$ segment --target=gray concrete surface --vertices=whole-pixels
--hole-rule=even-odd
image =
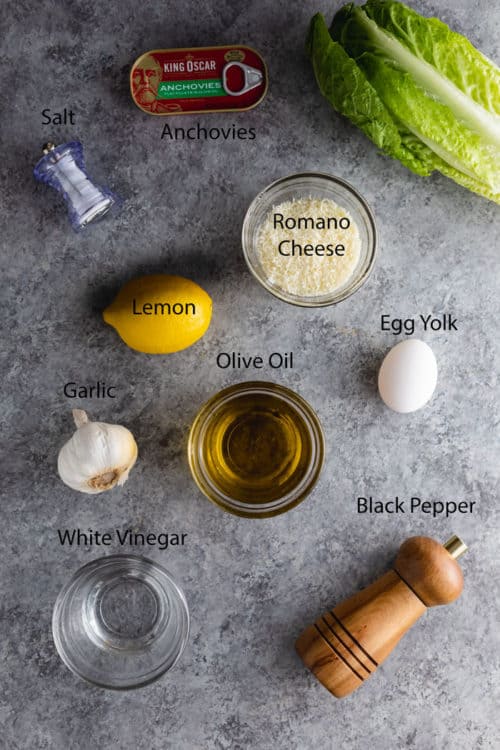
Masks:
[[[302,48],[308,20],[317,8],[332,16],[335,2],[228,2],[41,2],[6,2],[0,19],[2,172],[0,195],[3,283],[2,465],[0,621],[0,746],[9,750],[89,748],[204,750],[449,750],[499,748],[498,427],[499,208],[439,176],[421,180],[379,153],[361,133],[333,113],[318,92]],[[164,564],[184,587],[192,615],[191,638],[180,665],[153,685],[130,693],[107,692],[79,681],[60,662],[51,638],[51,612],[57,593],[77,567],[101,554],[95,549],[69,549],[58,544],[57,528],[188,532],[186,547],[144,553]],[[220,387],[253,377],[252,373],[217,370],[215,359],[220,350],[266,355],[273,351],[294,351],[294,371],[261,371],[259,377],[293,387],[315,407],[326,432],[327,459],[317,488],[300,507],[274,520],[248,521],[225,514],[199,493],[190,476],[185,449],[190,424],[199,406]],[[380,254],[372,279],[358,294],[334,309],[295,309],[271,297],[247,272],[239,245],[242,220],[252,197],[272,180],[298,170],[324,170],[350,180],[374,207],[380,233]],[[365,687],[343,702],[335,701],[304,668],[293,649],[295,637],[322,612],[388,568],[402,539],[423,533],[444,540],[454,531],[471,546],[464,559],[465,592],[455,604],[430,611]],[[181,117],[174,124],[256,127],[254,142],[161,142],[163,120],[140,113],[129,99],[127,78],[132,61],[147,49],[245,42],[260,50],[270,66],[270,90],[263,104],[249,113]],[[171,356],[145,356],[129,350],[100,316],[124,281],[146,272],[179,273],[197,280],[214,298],[213,324],[195,347]],[[387,349],[402,338],[379,330],[382,313],[398,316],[451,313],[458,318],[458,332],[424,334],[439,362],[439,386],[430,406],[406,418],[386,410],[376,393],[376,370]],[[85,407],[94,418],[126,424],[137,437],[141,456],[125,488],[99,496],[75,494],[59,481],[55,465],[58,449],[72,432],[70,408]],[[52,191],[35,183],[31,173],[42,143],[51,138],[61,142],[74,137],[84,141],[89,172],[127,199],[121,214],[75,236]],[[413,0],[417,10],[440,16],[499,62],[499,7],[491,2]],[[418,515],[368,517],[356,514],[356,497],[367,493],[379,498],[418,495],[426,499],[474,499],[475,513],[447,519]],[[62,394],[65,382],[103,380],[119,387],[117,399],[71,401]],[[74,109],[74,127],[42,126],[41,110]]]

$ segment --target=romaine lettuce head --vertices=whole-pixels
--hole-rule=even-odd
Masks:
[[[426,19],[396,0],[369,0],[363,7],[347,4],[336,15],[327,35],[321,15],[312,18],[308,43],[309,52],[321,91],[336,109],[357,124],[383,151],[423,176],[438,170],[470,189],[500,204],[500,71],[464,37],[452,31],[438,19]],[[378,122],[392,137],[383,139],[373,137],[378,131]],[[370,106],[361,100],[369,93]],[[369,122],[359,117],[360,112],[367,114]],[[350,75],[341,80],[350,64]]]

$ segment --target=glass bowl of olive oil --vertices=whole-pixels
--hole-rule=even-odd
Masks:
[[[208,498],[228,512],[244,517],[263,518],[280,514],[299,504],[309,493],[317,481],[324,459],[324,436],[318,417],[306,401],[293,391],[276,384],[265,382],[246,382],[229,387],[219,392],[204,404],[194,421],[189,436],[188,457],[191,470],[197,485]]]

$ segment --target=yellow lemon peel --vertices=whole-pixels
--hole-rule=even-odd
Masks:
[[[212,312],[212,299],[197,283],[183,277],[171,275],[150,275],[134,279],[123,286],[114,301],[103,313],[104,320],[115,329],[122,339],[130,348],[144,353],[157,354],[173,353],[185,349],[192,345],[204,335],[210,324]]]

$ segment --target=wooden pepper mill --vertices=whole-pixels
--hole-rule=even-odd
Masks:
[[[386,658],[409,628],[425,613],[428,607],[453,602],[460,594],[463,587],[462,571],[456,560],[468,548],[457,536],[453,536],[443,545],[429,537],[412,537],[405,541],[400,548],[394,567],[375,582],[325,614],[305,630],[296,642],[296,650],[306,665],[334,696],[341,698],[356,690],[377,668]]]

